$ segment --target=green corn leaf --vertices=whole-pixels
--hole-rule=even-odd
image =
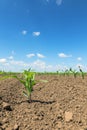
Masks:
[[[36,80],[37,84],[38,82],[42,82],[47,83],[49,81],[45,80]]]
[[[19,78],[15,75],[16,76],[10,76],[17,79],[23,84],[24,84],[25,87],[26,83],[24,80],[23,80]]]
[[[6,75],[8,76],[4,76],[0,78],[0,80],[4,80],[8,78],[12,78],[12,76]]]
[[[28,99],[28,95],[24,90],[23,92],[24,96],[26,96]]]

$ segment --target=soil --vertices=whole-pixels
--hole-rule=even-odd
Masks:
[[[72,76],[66,76],[60,75],[62,76],[56,75],[38,75],[37,74],[36,79],[44,79],[49,81],[45,83],[40,82],[33,87],[33,91],[31,96],[32,100],[31,104],[28,102],[26,97],[22,93],[25,88],[24,87],[18,80],[14,79],[6,79],[2,81],[0,81],[0,130],[87,130],[87,75],[83,80],[81,76],[79,76],[75,78]]]

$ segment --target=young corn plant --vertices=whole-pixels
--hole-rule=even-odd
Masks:
[[[71,67],[69,71],[73,73],[75,79],[77,76],[78,72],[76,70],[72,70],[72,69]]]
[[[23,91],[23,94],[27,97],[28,101],[29,102],[33,101],[31,99],[31,94],[33,90],[33,86],[38,82],[49,82],[45,80],[38,80],[40,81],[35,80],[35,72],[32,72],[30,68],[29,70],[24,70],[23,74],[22,72],[22,77],[18,77],[17,75],[8,75],[1,78],[0,77],[1,80],[9,78],[15,78],[21,82],[24,86],[25,87],[25,91]]]
[[[85,75],[85,74],[82,70],[80,66],[79,65],[79,70],[81,74],[82,78],[83,80]]]
[[[22,79],[15,75],[16,76],[12,76],[15,78],[19,80],[24,86],[26,91],[23,91],[23,93],[27,98],[29,103],[30,101],[31,103],[31,94],[33,90],[33,86],[36,84],[35,77],[35,72],[31,72],[30,69],[28,70],[24,70],[24,72],[22,74]]]
[[[74,77],[75,79],[77,77],[78,73],[77,71],[73,71]]]

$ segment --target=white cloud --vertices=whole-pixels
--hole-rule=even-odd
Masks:
[[[37,72],[48,70],[46,71],[51,71],[52,69],[52,65],[46,65],[46,62],[45,62],[41,60],[37,60],[33,62],[29,63],[27,63],[23,61],[19,61],[11,60],[13,61],[9,61],[9,68],[4,69],[7,70],[5,69],[9,70],[7,69],[14,71],[14,70],[17,71],[22,71],[20,70],[24,71],[22,70],[32,68],[32,70],[39,71]],[[54,67],[53,66],[53,68],[54,68]]]
[[[80,57],[78,57],[77,60],[80,61],[83,59]]]
[[[33,36],[39,36],[40,34],[40,32],[33,32]]]
[[[35,56],[35,54],[31,53],[33,54],[27,54],[26,56],[29,58],[31,58]]]
[[[46,63],[45,62],[40,60],[37,60],[33,62],[33,64],[32,62],[30,66],[34,69],[36,70],[34,71],[44,71],[46,67]]]
[[[27,66],[29,64],[27,64],[23,61],[19,61],[13,60],[9,62],[11,65],[23,66]]]
[[[61,5],[63,0],[56,0],[56,3],[59,7]]]
[[[25,55],[29,58],[31,58],[35,56],[35,54],[33,53]],[[45,56],[39,53],[36,54],[38,58],[44,58]]]
[[[0,63],[6,63],[8,61],[4,58],[2,58],[1,60],[0,58]]]
[[[9,60],[13,60],[13,56],[9,56],[8,58]]]
[[[7,62],[2,65],[7,67],[11,65]]]
[[[59,53],[58,56],[61,58],[65,58],[72,57],[72,55],[67,55],[63,53]]]
[[[40,58],[44,58],[45,56],[39,53],[37,53],[37,57]]]
[[[22,35],[26,35],[27,34],[27,30],[22,30],[21,34],[22,32]]]
[[[30,64],[23,61],[10,60],[6,60],[8,61],[2,64],[0,64],[0,70],[8,71],[19,72],[25,70],[23,69],[28,69],[30,66]]]
[[[43,72],[45,71],[50,72],[54,72],[52,71],[56,72],[57,70],[56,66],[55,65],[47,64],[45,64],[47,63],[41,60],[37,60],[33,62],[33,64],[32,62],[30,66],[36,71],[41,72],[39,71],[43,71]]]
[[[33,64],[36,66],[39,66],[40,68],[44,68],[46,64],[45,62],[40,60],[36,60]]]
[[[18,72],[25,70],[23,69],[27,69],[31,68],[36,71],[41,72],[42,70],[42,72],[46,71],[51,72],[56,72],[57,70],[60,71],[65,71],[65,69],[69,69],[71,66],[66,65],[61,63],[61,64],[56,65],[48,64],[44,61],[43,60],[39,60],[39,59],[33,62],[29,62],[31,63],[27,62],[18,60],[14,60],[13,58],[13,60],[9,60],[8,58],[8,60],[4,58],[0,59],[0,70],[8,71],[12,71],[16,72],[20,71]],[[78,66],[82,66],[81,67],[84,72],[87,68],[87,66],[82,65],[82,64],[79,63],[72,66],[74,67],[71,69],[79,70]]]
[[[61,66],[59,64],[55,66],[56,70],[59,70],[57,71],[61,70]]]
[[[52,71],[54,67],[51,65],[46,65],[45,69],[47,70],[45,71]]]

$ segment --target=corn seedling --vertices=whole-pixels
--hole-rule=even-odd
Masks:
[[[72,68],[71,68],[68,70],[72,73],[73,73],[75,79],[77,76],[78,72],[76,70],[72,70]]]
[[[19,80],[24,86],[26,90],[27,91],[23,91],[23,94],[27,97],[29,102],[31,102],[31,94],[33,90],[33,86],[36,84],[35,79],[35,72],[31,72],[30,69],[28,71],[26,70],[25,69],[22,75],[22,79],[17,77],[18,76],[12,76],[15,78]]]
[[[22,72],[22,77],[19,78],[17,75],[8,75],[1,78],[0,79],[2,80],[8,78],[15,78],[21,82],[24,86],[26,91],[23,91],[23,93],[27,98],[29,103],[30,101],[31,103],[31,94],[33,90],[33,86],[38,82],[48,82],[45,80],[38,80],[40,81],[35,80],[35,72],[32,72],[30,68],[29,70],[24,70],[23,74]]]
[[[79,70],[81,73],[82,78],[84,79],[84,76],[85,74],[82,70],[80,66],[79,65]]]

